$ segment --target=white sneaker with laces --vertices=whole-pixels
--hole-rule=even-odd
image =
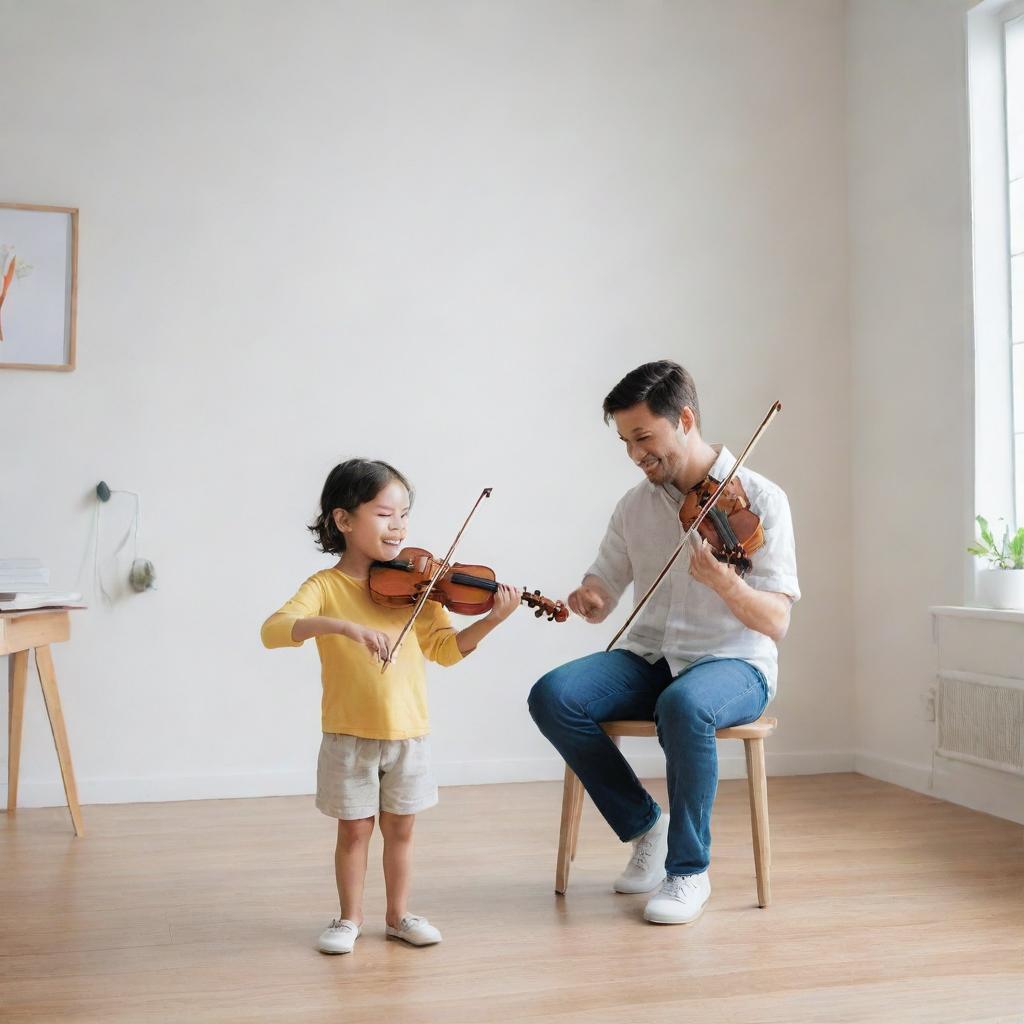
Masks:
[[[665,876],[665,862],[667,853],[669,815],[662,813],[658,820],[647,833],[633,840],[633,853],[624,871],[613,883],[614,892],[627,894],[636,894],[652,891]]]
[[[360,928],[352,921],[345,919],[333,919],[327,929],[320,935],[317,948],[321,952],[327,954],[339,954],[350,953],[353,949],[355,941],[360,933]]]
[[[711,890],[708,871],[702,873],[682,876],[666,876],[659,890],[648,902],[645,908],[644,917],[649,922],[663,924],[689,924],[699,918],[710,895]]]
[[[402,919],[398,928],[386,927],[386,937],[399,939],[415,946],[424,946],[438,943],[442,941],[442,936],[439,930],[428,922],[426,918],[410,914],[406,914]]]

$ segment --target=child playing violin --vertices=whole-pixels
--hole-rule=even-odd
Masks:
[[[337,564],[306,579],[296,594],[264,622],[260,637],[267,648],[298,646],[315,637],[322,666],[322,740],[318,761],[316,807],[338,821],[335,867],[341,911],[319,937],[318,950],[331,954],[350,953],[363,923],[363,892],[370,838],[378,815],[384,845],[383,866],[386,889],[386,936],[419,946],[441,942],[441,932],[424,918],[408,912],[413,827],[417,813],[437,804],[437,787],[430,768],[424,658],[450,667],[472,651],[483,638],[519,606],[520,591],[498,583],[489,615],[456,632],[443,606],[429,600],[397,653],[390,648],[409,615],[408,609],[381,606],[371,600],[367,579],[373,562],[394,560],[402,546],[414,491],[400,471],[382,461],[352,459],[335,466],[324,484],[318,517],[309,528],[321,550],[340,556]],[[381,671],[383,662],[394,659],[385,676]]]

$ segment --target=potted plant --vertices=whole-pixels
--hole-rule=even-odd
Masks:
[[[986,560],[990,567],[979,571],[977,582],[977,599],[982,606],[1004,609],[1024,609],[1024,526],[1011,537],[1009,526],[1005,527],[1001,543],[997,544],[985,518],[979,515],[976,519],[981,537],[967,549],[969,553]]]

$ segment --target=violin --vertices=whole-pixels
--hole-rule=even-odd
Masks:
[[[402,549],[395,560],[374,562],[370,567],[369,584],[371,599],[377,604],[389,607],[408,607],[417,605],[429,587],[428,599],[437,601],[455,613],[470,616],[480,615],[492,609],[498,585],[494,570],[482,565],[455,563],[445,565],[424,548],[410,547]],[[562,601],[554,601],[542,595],[538,589],[532,592],[524,589],[520,600],[535,611],[535,618],[547,617],[548,621],[565,622],[570,612]]]
[[[717,560],[733,566],[742,579],[752,568],[750,556],[764,545],[765,539],[760,517],[751,510],[749,500],[737,476],[733,476],[727,483],[716,503],[699,522],[697,532],[710,546]],[[679,510],[679,519],[685,531],[690,530],[721,484],[710,474],[688,491]]]

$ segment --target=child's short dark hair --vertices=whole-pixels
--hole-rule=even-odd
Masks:
[[[615,413],[645,402],[654,414],[673,421],[677,420],[683,407],[688,406],[693,413],[698,429],[700,429],[700,413],[696,387],[692,376],[679,364],[669,360],[660,360],[641,365],[626,375],[605,398],[603,405],[604,418],[607,423]]]
[[[341,555],[345,551],[346,543],[344,535],[335,523],[333,511],[340,508],[352,513],[361,505],[372,500],[392,481],[399,481],[409,493],[411,502],[414,493],[410,483],[402,473],[386,462],[359,458],[353,458],[339,464],[332,469],[324,485],[320,501],[320,513],[308,528],[315,538],[317,546],[325,553]]]

